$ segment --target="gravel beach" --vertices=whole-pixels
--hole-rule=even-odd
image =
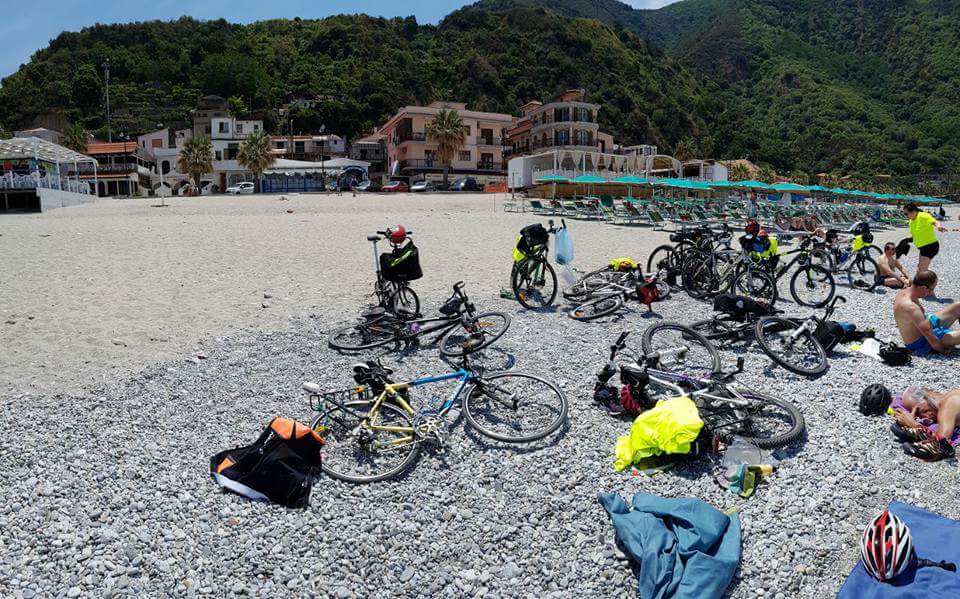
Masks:
[[[812,382],[775,367],[758,348],[722,353],[726,366],[747,357],[740,383],[794,401],[804,413],[808,432],[800,443],[777,452],[780,468],[746,501],[726,493],[712,478],[716,462],[704,459],[652,477],[613,471],[613,445],[630,424],[603,414],[592,405],[593,372],[605,361],[606,346],[624,329],[638,333],[659,319],[689,323],[710,313],[710,306],[678,292],[648,315],[641,304],[594,323],[577,323],[559,312],[529,313],[497,294],[507,283],[513,239],[521,226],[544,219],[502,212],[503,196],[341,196],[173,199],[169,208],[153,208],[148,200],[114,200],[42,214],[3,217],[0,246],[6,258],[0,285],[0,394],[0,489],[0,596],[275,596],[364,597],[386,593],[396,596],[609,597],[636,596],[636,580],[614,541],[610,520],[595,498],[602,492],[700,497],[721,510],[738,509],[743,525],[743,557],[729,597],[833,597],[858,557],[857,542],[864,523],[893,498],[960,519],[957,461],[927,464],[904,455],[888,430],[891,419],[861,417],[855,405],[863,386],[878,381],[896,390],[918,382],[942,388],[960,387],[955,357],[914,358],[912,367],[895,369],[854,353],[836,352],[826,375]],[[209,476],[209,458],[218,451],[252,442],[274,414],[310,421],[312,414],[300,383],[313,380],[328,390],[351,386],[349,366],[361,358],[381,356],[401,380],[450,370],[434,348],[347,356],[327,348],[326,333],[354,317],[372,289],[372,251],[364,236],[399,221],[414,231],[426,277],[414,283],[426,314],[435,311],[458,279],[481,310],[504,310],[514,319],[508,333],[482,357],[488,367],[541,374],[563,388],[571,405],[568,427],[536,444],[514,447],[490,441],[453,419],[445,453],[427,448],[409,473],[393,481],[358,487],[321,477],[306,511],[285,510],[220,492]],[[646,257],[667,235],[652,230],[568,220],[580,270],[594,269],[614,256]],[[892,315],[893,290],[868,294],[839,287],[848,300],[833,318],[876,330],[881,340],[898,338]],[[942,278],[930,310],[960,295],[960,234],[946,233],[933,267]],[[902,230],[879,232],[876,244],[908,236]],[[436,401],[429,387],[412,397],[417,405]],[[780,307],[793,315],[809,314],[785,300]],[[904,264],[912,273],[917,259],[915,248]]]

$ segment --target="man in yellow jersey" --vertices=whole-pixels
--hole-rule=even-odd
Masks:
[[[904,212],[909,220],[909,227],[913,242],[920,252],[917,274],[929,270],[931,261],[939,253],[939,242],[936,237],[935,231],[945,232],[945,230],[931,214],[920,210],[916,204],[911,203],[904,206]]]

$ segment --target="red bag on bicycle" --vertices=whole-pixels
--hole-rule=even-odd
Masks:
[[[646,279],[645,283],[638,286],[638,291],[639,299],[649,308],[653,302],[657,301],[660,297],[655,279]]]

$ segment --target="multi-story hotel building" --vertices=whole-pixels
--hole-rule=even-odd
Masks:
[[[511,115],[468,110],[465,103],[447,102],[435,102],[427,106],[405,106],[377,131],[383,136],[388,171],[392,178],[404,179],[412,182],[423,179],[442,180],[443,166],[436,156],[436,144],[430,141],[427,132],[427,126],[442,109],[452,109],[458,112],[466,128],[463,145],[451,162],[449,172],[450,179],[467,176],[474,177],[481,183],[494,180],[503,181],[506,171],[503,150],[504,130],[511,125],[514,119]]]
[[[520,108],[521,115],[506,131],[507,154],[511,156],[545,152],[553,150],[574,150],[610,153],[614,152],[613,136],[599,131],[598,116],[600,105],[587,102],[585,91],[581,89],[567,90],[553,101],[546,104],[536,101],[529,102]]]

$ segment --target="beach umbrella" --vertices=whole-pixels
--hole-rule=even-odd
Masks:
[[[633,175],[626,175],[613,180],[613,182],[626,185],[628,190],[628,197],[632,197],[632,186],[637,185],[648,185],[651,183],[646,179]]]
[[[575,184],[592,185],[605,183],[608,181],[602,177],[594,175],[588,175],[584,174],[574,178],[570,181]]]
[[[772,191],[791,193],[805,194],[809,193],[810,189],[809,187],[803,185],[792,183],[778,183],[771,186]]]

